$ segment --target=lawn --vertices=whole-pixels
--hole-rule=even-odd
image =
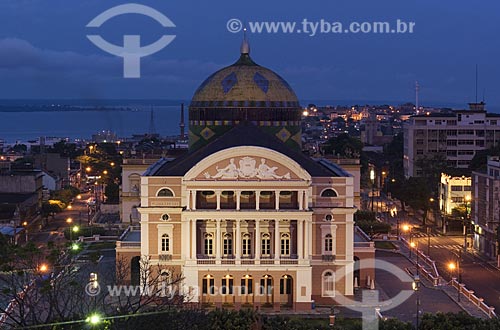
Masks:
[[[375,248],[380,249],[385,249],[392,250],[396,249],[396,247],[392,242],[386,241],[375,241]]]

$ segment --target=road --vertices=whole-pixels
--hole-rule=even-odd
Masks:
[[[64,229],[70,226],[66,221],[69,217],[73,220],[72,224],[80,226],[87,224],[88,213],[86,202],[90,195],[87,193],[85,194],[81,194],[82,198],[80,199],[75,198],[71,209],[65,209],[60,213],[56,214],[54,218],[49,217],[48,224],[40,230],[38,225],[41,221],[33,225],[28,227],[28,240],[34,242],[39,248],[50,241],[58,242],[64,239],[63,233]]]
[[[474,290],[476,295],[481,298],[489,305],[494,307],[498,315],[500,312],[500,270],[487,263],[470,253],[463,253],[464,240],[463,236],[443,236],[436,233],[431,233],[430,238],[424,233],[417,233],[413,235],[415,242],[419,244],[419,249],[425,253],[430,255],[431,259],[435,260],[440,275],[447,280],[450,280],[452,276],[457,277],[456,271],[452,274],[447,266],[452,262],[456,262],[458,256],[461,260],[460,267],[461,269],[462,281],[468,289]],[[400,235],[409,238],[407,233],[403,233],[402,228],[403,224],[416,225],[421,225],[421,219],[417,216],[410,216],[405,212],[401,211],[399,202],[393,203],[383,195],[380,197],[383,204],[388,203],[393,206],[397,206],[398,211],[396,217],[391,217],[386,213],[382,214],[382,220],[391,224],[395,231],[399,219]]]
[[[431,259],[435,260],[440,275],[447,280],[457,276],[456,271],[452,274],[448,268],[449,262],[456,262],[457,256],[461,256],[461,261],[460,266],[462,277],[462,281],[468,289],[472,289],[478,297],[484,298],[485,303],[491,306],[495,307],[496,312],[500,313],[500,270],[469,253],[463,253],[463,236],[447,237],[449,236],[430,237],[430,255]],[[428,238],[424,236],[415,239],[418,243],[421,250],[427,253]]]

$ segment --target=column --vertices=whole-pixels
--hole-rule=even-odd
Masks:
[[[240,264],[241,254],[241,234],[240,219],[237,219],[236,222],[236,234],[234,238],[235,245],[235,249],[236,263],[239,264]]]
[[[279,210],[279,203],[280,191],[275,191],[275,209],[278,210]]]
[[[191,200],[191,190],[187,190],[187,196],[186,209],[188,210],[192,209],[190,208]]]
[[[196,190],[192,190],[191,193],[192,193],[191,197],[192,197],[191,209],[194,210],[196,210]]]
[[[300,190],[302,191],[298,191],[298,198],[299,210],[303,210],[304,209],[303,207],[304,195],[304,191]]]
[[[240,210],[240,201],[241,191],[236,191],[236,210]]]
[[[191,226],[191,259],[196,259],[196,252],[197,241],[196,239],[197,235],[196,220],[192,219],[190,220]]]
[[[216,234],[215,245],[216,259],[216,263],[220,263],[221,255],[221,221],[220,219],[216,219]]]
[[[332,225],[331,227],[332,243],[333,243],[332,248],[332,254],[335,255],[336,255],[336,247],[337,243],[336,241],[337,229],[337,225]]]
[[[257,191],[255,192],[256,196],[256,210],[259,210],[260,208],[260,191]]]
[[[274,257],[275,261],[278,261],[280,257],[280,237],[279,224],[279,220],[276,219],[275,222],[274,244]]]
[[[297,237],[297,247],[298,258],[299,260],[303,259],[304,240],[303,239],[303,230],[304,220],[298,220],[297,222],[298,226]]]
[[[181,223],[181,256],[183,260],[187,260],[191,258],[190,249],[190,241],[191,237],[190,230],[190,220],[188,219],[183,219]]]
[[[260,225],[260,221],[261,220],[257,219],[255,221],[255,240],[254,238],[255,244],[255,250],[254,248],[255,254],[255,259],[260,260],[261,254],[261,244]]]
[[[309,255],[312,254],[312,221],[310,220],[306,220],[305,225],[306,225],[308,230],[307,235],[305,238],[306,240],[306,245],[308,248],[308,253],[307,258],[309,258]]]
[[[309,209],[308,204],[308,192],[306,189],[304,192],[304,202],[303,207],[306,211],[307,210]]]
[[[216,191],[216,199],[217,205],[216,210],[220,210],[221,198],[221,191]]]
[[[310,253],[309,248],[309,244],[308,240],[309,236],[309,227],[307,219],[305,222],[305,226],[304,230],[305,232],[304,253],[304,257],[307,259],[309,259]]]

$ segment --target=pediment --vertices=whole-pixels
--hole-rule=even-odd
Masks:
[[[254,180],[263,181],[310,180],[310,176],[299,164],[289,157],[270,149],[259,147],[236,147],[221,151],[208,157],[201,161],[186,174],[185,179],[188,180],[225,180],[223,181]]]

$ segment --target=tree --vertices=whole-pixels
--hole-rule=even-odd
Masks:
[[[423,314],[419,330],[446,330],[469,329],[500,329],[500,321],[498,318],[488,319],[482,319],[473,317],[463,312],[454,314],[450,313]]]
[[[42,202],[41,212],[41,216],[47,220],[48,220],[49,216],[50,216],[54,217],[56,213],[62,212],[63,206],[61,205],[65,205],[63,203],[49,202],[44,202],[43,204]]]
[[[363,143],[357,138],[353,138],[348,134],[343,133],[336,137],[332,138],[325,143],[323,147],[325,154],[329,154],[338,155],[342,157],[351,158],[357,158],[361,156],[362,151],[363,147]]]
[[[112,182],[111,182],[107,184],[105,190],[105,195],[107,199],[107,203],[112,204],[118,204],[119,202],[119,187],[116,183]]]
[[[477,151],[476,151],[475,155],[471,161],[469,165],[469,170],[472,171],[478,171],[484,169],[486,169],[487,161],[487,157],[490,156],[500,156],[500,146],[495,146],[495,147],[483,150]]]

